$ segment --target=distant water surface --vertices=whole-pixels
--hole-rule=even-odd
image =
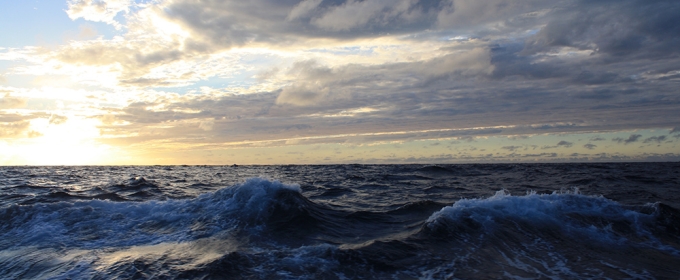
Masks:
[[[623,279],[678,279],[680,267],[680,163],[596,163],[586,164],[367,165],[283,166],[141,166],[99,167],[0,167],[0,276],[9,279],[373,279],[486,279],[490,278]]]

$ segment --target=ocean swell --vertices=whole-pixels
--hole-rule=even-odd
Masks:
[[[300,210],[306,206],[298,203],[306,202],[297,185],[289,185],[254,177],[242,183],[191,199],[159,201],[155,200],[140,202],[118,202],[103,200],[49,203],[38,203],[30,205],[14,205],[0,209],[0,218],[3,222],[0,228],[0,248],[6,249],[17,246],[59,246],[93,248],[117,246],[129,246],[143,244],[157,244],[163,242],[180,242],[210,236],[222,231],[236,228],[257,230],[265,227],[272,216],[290,219],[300,215]]]

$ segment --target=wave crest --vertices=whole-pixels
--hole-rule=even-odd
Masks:
[[[504,189],[485,199],[462,199],[436,212],[429,217],[421,232],[427,235],[450,237],[472,236],[476,231],[481,234],[512,237],[520,235],[531,236],[548,240],[565,239],[584,241],[589,240],[591,244],[626,245],[661,248],[660,235],[658,230],[661,220],[665,221],[670,232],[674,231],[678,221],[674,220],[673,211],[667,206],[651,213],[640,212],[603,197],[582,195],[576,190],[556,192],[550,194],[540,194],[530,192],[523,196],[514,196]],[[667,212],[662,220],[659,215]]]
[[[280,216],[296,215],[290,211],[309,208],[303,204],[311,204],[301,195],[299,186],[285,184],[260,178],[253,178],[242,183],[191,199],[159,201],[133,202],[118,202],[97,200],[72,202],[42,203],[22,206],[14,205],[0,209],[0,217],[3,221],[3,225],[0,229],[0,248],[31,245],[36,246],[59,244],[66,246],[100,247],[109,246],[126,246],[142,244],[155,244],[163,242],[179,242],[213,235],[222,231],[237,228],[264,229],[273,215]]]

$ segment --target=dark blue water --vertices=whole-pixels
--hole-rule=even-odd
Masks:
[[[441,279],[538,278],[571,279],[678,279],[680,268],[680,163],[619,163],[613,164],[375,165],[281,166],[145,166],[123,167],[0,167],[0,275],[7,279]]]

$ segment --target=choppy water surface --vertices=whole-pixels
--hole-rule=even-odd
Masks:
[[[676,279],[680,273],[680,163],[622,163],[616,164],[378,165],[280,166],[146,166],[124,167],[0,167],[0,274],[5,278],[46,279],[173,278],[202,279],[319,279],[390,278],[394,279],[549,278]]]

